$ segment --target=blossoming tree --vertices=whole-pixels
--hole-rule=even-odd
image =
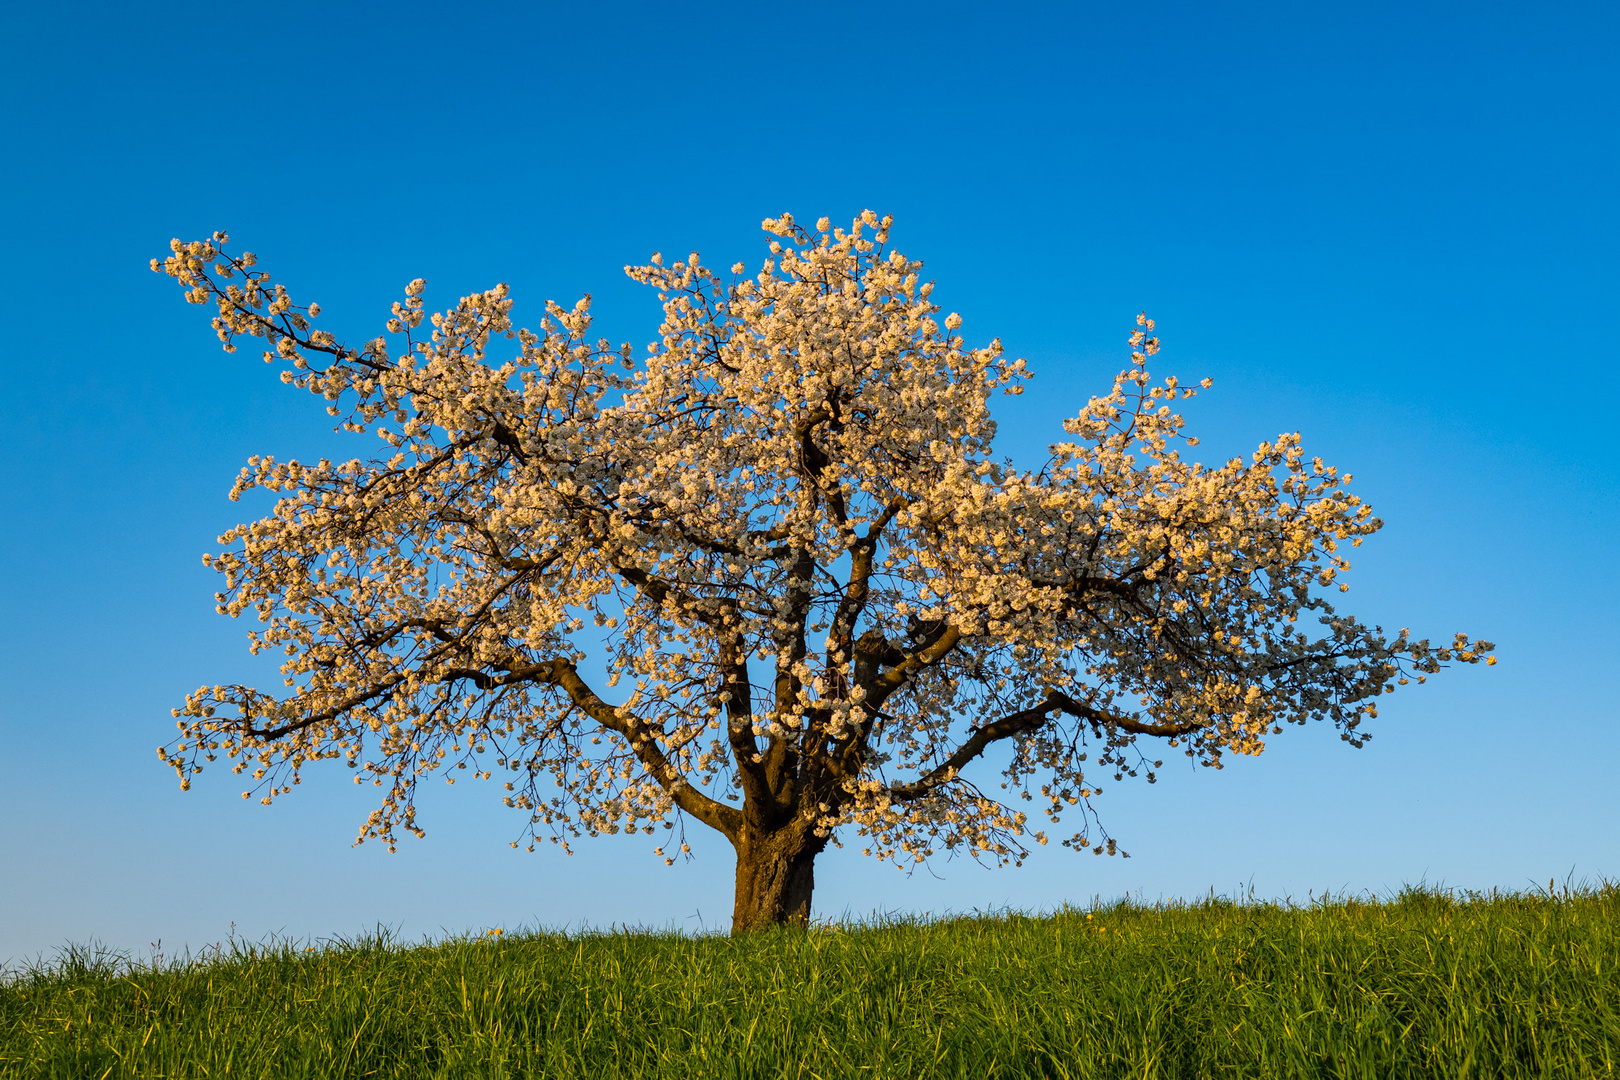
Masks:
[[[1306,456],[1293,433],[1215,468],[1184,460],[1178,401],[1197,391],[1145,370],[1158,345],[1152,320],[1138,317],[1130,366],[1077,413],[1041,468],[1024,471],[992,457],[991,395],[1019,393],[1027,372],[995,342],[972,349],[935,304],[919,263],[888,247],[891,219],[865,212],[846,230],[769,218],[771,256],[755,276],[715,273],[697,257],[626,268],[663,300],[664,322],[645,356],[589,338],[589,302],[548,307],[537,332],[516,327],[504,284],[428,317],[420,280],[410,283],[379,338],[345,346],[220,232],[152,262],[206,306],[226,351],[260,337],[285,382],[318,396],[346,430],[380,435],[387,456],[341,463],[251,458],[233,489],[278,492],[274,513],[222,535],[220,612],[258,616],[250,648],[283,653],[284,689],[203,686],[177,710],[179,738],[158,752],[186,786],[221,754],[270,804],[313,762],[335,758],[384,791],[359,838],[417,834],[416,787],[438,769],[501,782],[530,839],[647,830],[669,862],[690,818],[724,834],[737,852],[734,930],[808,919],[815,857],[842,832],[882,858],[921,859],[945,849],[1008,862],[1049,839],[1017,805],[1080,818],[1067,846],[1116,851],[1088,809],[1099,778],[1153,773],[1147,739],[1217,768],[1226,754],[1257,754],[1283,724],[1327,719],[1356,747],[1381,695],[1452,662],[1490,661],[1491,644],[1460,636],[1441,648],[1337,614],[1325,595],[1348,564],[1340,553],[1381,526],[1334,469]],[[999,789],[983,787],[987,753],[1002,770]]]

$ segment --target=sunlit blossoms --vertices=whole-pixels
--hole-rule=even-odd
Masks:
[[[1006,861],[1048,838],[1025,813],[1079,816],[1066,845],[1114,851],[1087,804],[1103,783],[1158,768],[1146,738],[1218,767],[1226,754],[1257,754],[1283,724],[1326,719],[1356,746],[1380,696],[1453,662],[1490,662],[1491,644],[1459,636],[1443,646],[1366,626],[1330,606],[1351,548],[1381,525],[1340,476],[1286,434],[1215,468],[1182,459],[1183,422],[1173,405],[1198,391],[1146,371],[1159,346],[1152,319],[1137,318],[1130,365],[1080,411],[1044,466],[1022,471],[992,457],[991,396],[1019,393],[1028,373],[995,342],[971,348],[914,261],[888,247],[890,220],[866,211],[846,229],[769,218],[771,256],[755,276],[711,271],[696,255],[626,269],[663,300],[664,321],[645,354],[590,338],[589,302],[548,306],[536,332],[515,327],[504,284],[429,316],[418,279],[372,341],[346,346],[219,233],[152,262],[208,305],[226,351],[257,337],[286,382],[317,395],[348,431],[380,435],[385,457],[340,463],[250,458],[231,496],[261,487],[279,496],[273,513],[222,535],[220,611],[259,619],[251,648],[280,653],[285,686],[273,693],[242,686],[200,687],[179,710],[179,739],[159,752],[183,781],[223,757],[265,803],[296,785],[306,764],[335,758],[384,791],[360,838],[416,832],[415,786],[436,770],[499,782],[535,837],[680,829],[688,817],[723,832],[738,850],[737,928],[808,917],[815,854],[842,834],[877,856],[911,860],[949,849]],[[687,847],[678,831],[655,849],[668,860]]]

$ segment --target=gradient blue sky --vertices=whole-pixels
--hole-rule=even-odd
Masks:
[[[1032,463],[1068,416],[1124,362],[1131,318],[1148,308],[1166,341],[1155,370],[1216,383],[1188,412],[1208,461],[1298,429],[1310,450],[1349,470],[1388,527],[1358,553],[1347,608],[1371,620],[1445,638],[1458,629],[1499,642],[1498,667],[1454,671],[1388,699],[1367,749],[1351,751],[1328,728],[1289,729],[1260,757],[1213,772],[1172,765],[1158,785],[1116,784],[1096,804],[1131,860],[1044,852],[1017,871],[943,861],[909,876],[844,850],[818,864],[819,915],[956,911],[1246,890],[1277,897],[1428,882],[1479,889],[1620,876],[1615,671],[1620,638],[1613,388],[1617,372],[1617,8],[1607,5],[1400,4],[1042,5],[1003,15],[987,5],[9,5],[0,17],[4,334],[0,442],[0,963],[95,939],[137,954],[243,936],[351,934],[383,922],[411,936],[515,925],[725,928],[733,864],[723,840],[700,837],[696,860],[667,870],[640,835],[586,842],[575,857],[508,849],[522,824],[489,786],[436,787],[424,802],[426,841],[349,847],[370,803],[334,768],[268,810],[240,799],[234,777],[206,775],[185,795],[152,752],[173,733],[168,710],[198,683],[267,677],[244,650],[245,625],[215,615],[201,553],[250,510],[224,497],[247,455],[370,454],[258,361],[220,353],[201,313],[145,265],[169,240],[226,228],[346,337],[371,333],[406,281],[425,276],[432,307],[505,279],[531,324],[543,300],[592,292],[603,331],[642,344],[657,325],[656,300],[619,269],[657,249],[758,263],[765,214],[848,218],[866,206],[896,215],[895,246],[922,259],[972,341],[1000,335],[1037,373],[1028,395],[999,406],[1005,452]]]

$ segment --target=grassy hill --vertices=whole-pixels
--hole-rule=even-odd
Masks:
[[[0,987],[0,1077],[359,1077],[796,1078],[1613,1076],[1620,1060],[1620,888],[1558,894],[1461,896],[1412,889],[1386,903],[1343,899],[1304,907],[1219,901],[1069,910],[1045,917],[1005,916],[775,932],[738,939],[649,933],[559,934],[505,932],[406,947],[387,936],[321,945],[240,945],[189,961],[142,965],[72,949],[51,966],[11,974]]]

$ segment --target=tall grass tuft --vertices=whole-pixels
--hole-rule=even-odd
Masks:
[[[995,915],[933,921],[895,920],[728,937],[646,933],[491,933],[407,947],[386,932],[311,948],[288,942],[220,947],[204,958],[140,964],[85,948],[67,950],[55,964],[11,973],[0,987],[0,1077],[318,1077],[766,1078],[1397,1077],[1581,1077],[1614,1075],[1620,1040],[1620,889],[1608,886],[1559,893],[1474,895],[1413,888],[1385,901],[1341,897],[1304,906],[1226,901],[1101,905],[1043,916]]]

